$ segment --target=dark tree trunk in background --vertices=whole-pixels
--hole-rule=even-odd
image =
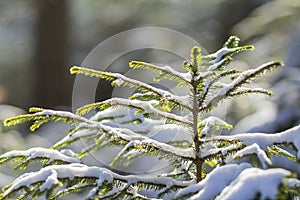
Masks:
[[[36,40],[35,58],[33,74],[35,72],[34,96],[34,102],[36,106],[46,107],[69,106],[71,105],[72,84],[72,79],[69,73],[68,56],[68,34],[67,5],[67,0],[36,0],[37,9]]]

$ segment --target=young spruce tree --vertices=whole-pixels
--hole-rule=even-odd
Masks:
[[[299,165],[300,153],[300,125],[291,129],[280,133],[269,134],[259,133],[227,135],[220,135],[218,129],[231,129],[231,125],[216,117],[212,116],[206,117],[212,109],[218,106],[220,102],[232,98],[253,93],[259,93],[271,95],[270,91],[260,88],[246,87],[254,80],[265,73],[281,66],[281,62],[269,62],[254,69],[244,70],[226,69],[233,55],[245,50],[252,50],[253,46],[239,46],[239,38],[231,36],[221,49],[212,54],[202,56],[200,47],[192,47],[190,58],[183,63],[185,73],[176,71],[170,66],[161,66],[138,61],[133,61],[129,64],[131,68],[143,68],[157,72],[157,81],[163,78],[177,82],[179,87],[188,90],[188,96],[179,96],[171,92],[117,73],[105,72],[75,66],[71,68],[71,74],[84,75],[109,80],[115,86],[127,86],[135,88],[138,92],[127,98],[113,98],[83,106],[74,113],[32,107],[29,114],[14,117],[6,120],[4,125],[9,126],[29,121],[34,121],[30,128],[32,132],[48,121],[62,121],[75,126],[65,137],[49,149],[37,147],[22,151],[13,151],[3,154],[0,158],[0,165],[12,161],[17,163],[15,169],[25,169],[33,160],[43,163],[41,170],[23,174],[1,190],[0,199],[7,199],[13,197],[20,199],[35,199],[42,197],[49,199],[56,199],[71,193],[77,193],[86,194],[85,199],[192,199],[284,199],[300,195]],[[122,175],[105,168],[94,166],[89,166],[83,163],[82,158],[94,152],[110,146],[120,146],[121,150],[112,162],[112,165],[128,165],[141,156],[152,156],[169,161],[172,170],[167,173],[155,176],[139,175]],[[81,140],[88,141],[89,146],[82,149],[78,152],[74,152],[70,149],[70,145]],[[290,162],[292,167],[285,169],[273,162],[273,157],[280,157],[286,162]],[[188,140],[168,140],[163,137],[176,134],[184,134]],[[82,116],[94,109],[98,111],[91,119]],[[160,137],[152,138],[148,136],[158,131]]]

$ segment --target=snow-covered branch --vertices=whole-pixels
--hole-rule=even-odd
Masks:
[[[196,156],[195,155],[193,148],[186,148],[188,149],[178,148],[173,146],[165,143],[160,142],[145,136],[136,133],[128,129],[122,129],[114,128],[99,123],[95,123],[94,126],[86,126],[86,128],[91,129],[100,129],[104,131],[105,133],[113,136],[124,141],[129,142],[134,140],[135,141],[139,141],[139,146],[143,147],[154,148],[154,149],[167,154],[187,159],[192,159]]]
[[[159,101],[154,100],[148,101],[132,100],[121,98],[113,98],[100,102],[86,105],[82,107],[77,110],[77,113],[81,115],[93,109],[104,107],[107,108],[107,106],[125,106],[131,108],[140,109],[144,111],[149,114],[153,114],[164,118],[178,122],[189,125],[193,124],[192,123],[188,116],[179,116],[175,114],[164,112],[155,107],[159,106]]]
[[[246,145],[249,146],[255,143],[263,150],[266,151],[268,146],[270,146],[274,144],[292,144],[296,147],[298,151],[297,156],[298,159],[300,159],[300,125],[297,126],[282,132],[278,133],[271,134],[261,133],[244,133],[228,136],[218,136],[213,139],[213,140],[218,141],[218,140],[227,141],[240,141]]]
[[[20,189],[30,188],[38,186],[39,183],[43,183],[40,187],[39,191],[42,193],[54,188],[58,188],[58,193],[63,183],[67,183],[68,181],[89,179],[94,183],[93,186],[96,189],[104,187],[105,188],[115,181],[119,181],[124,183],[128,186],[145,185],[157,187],[166,187],[183,188],[187,186],[191,185],[195,183],[194,181],[181,181],[175,180],[169,177],[153,177],[147,176],[143,177],[134,175],[124,176],[117,174],[107,169],[99,167],[91,167],[81,164],[70,164],[68,165],[54,165],[46,167],[36,172],[27,173],[21,176],[14,181],[12,183],[9,187],[5,189],[4,193],[0,197],[5,198],[11,195]]]
[[[128,65],[132,68],[142,68],[149,69],[153,71],[157,71],[159,74],[168,76],[169,77],[173,80],[174,80],[178,79],[187,83],[190,83],[191,79],[192,78],[190,72],[182,73],[175,70],[171,67],[167,65],[161,66],[156,65],[144,62],[136,61],[131,61]]]
[[[219,92],[206,102],[204,106],[200,107],[199,111],[202,111],[211,108],[216,105],[222,100],[230,96],[229,94],[236,91],[236,89],[237,89],[244,84],[248,83],[249,81],[250,80],[265,72],[266,71],[282,66],[282,64],[283,63],[274,61],[275,62],[272,62],[266,63],[254,69],[247,70],[239,74],[239,75],[236,79],[226,86],[219,91]]]
[[[63,164],[74,163],[80,163],[80,161],[76,155],[73,151],[68,149],[64,149],[60,151],[56,150],[43,148],[39,147],[35,147],[27,150],[19,150],[21,151],[14,150],[6,153],[0,156],[0,164],[3,164],[11,160],[22,161],[21,164],[16,167],[17,168],[23,167],[33,160],[43,160],[41,161],[47,160],[46,165],[48,165],[52,163],[59,163]]]
[[[291,172],[284,169],[277,168],[264,170],[257,168],[248,168],[241,172],[238,177],[227,186],[216,198],[216,200],[225,200],[223,199],[231,200],[238,199],[242,197],[245,199],[254,199],[257,194],[259,194],[261,199],[275,199],[279,192],[279,188],[283,181],[284,177],[290,176]]]
[[[235,164],[231,164],[224,166],[218,167],[215,169],[209,174],[208,174],[206,178],[200,182],[196,184],[192,185],[180,190],[175,196],[175,198],[183,198],[189,196],[193,197],[190,199],[213,199],[228,185],[234,180],[237,178],[240,173],[246,169],[251,167],[251,165],[249,164],[244,164],[246,163],[239,165]]]
[[[122,85],[128,85],[143,90],[150,91],[158,95],[163,99],[170,101],[182,107],[190,110],[192,109],[188,103],[187,98],[183,96],[179,96],[175,95],[168,91],[161,89],[155,87],[141,81],[129,78],[123,75],[118,73],[104,72],[99,71],[80,67],[75,66],[70,69],[72,74],[82,74],[90,76],[94,76],[107,79],[108,80],[113,80],[115,85],[121,86]]]
[[[260,162],[263,169],[267,169],[267,166],[271,166],[272,164],[272,163],[271,159],[269,159],[266,153],[261,149],[260,148],[255,142],[254,144],[253,144],[242,149],[237,152],[233,155],[233,158],[236,159],[240,157],[244,157],[245,155],[249,155],[256,154]]]

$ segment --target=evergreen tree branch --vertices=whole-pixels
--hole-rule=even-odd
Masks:
[[[21,160],[21,163],[14,168],[17,169],[25,169],[29,163],[30,162],[39,160],[45,163],[45,166],[49,165],[58,164],[62,164],[79,163],[81,162],[73,151],[65,149],[61,151],[60,151],[49,149],[39,147],[35,147],[27,150],[20,151],[14,150],[6,153],[0,156],[0,165],[4,164],[10,161],[16,161],[20,162]]]
[[[129,64],[130,67],[134,69],[139,68],[143,68],[148,69],[152,71],[158,72],[160,75],[165,76],[171,80],[175,80],[179,82],[184,82],[185,84],[189,84],[191,80],[191,76],[190,73],[182,73],[175,70],[171,67],[166,65],[162,66],[159,66],[152,64],[144,62],[136,61],[131,61]]]
[[[233,126],[227,123],[221,119],[217,117],[211,116],[210,117],[203,119],[205,120],[200,121],[198,126],[199,132],[200,137],[212,137],[218,134],[218,130],[222,129],[222,128],[230,130],[232,127]]]
[[[31,120],[35,120],[36,118],[40,119],[40,117],[47,118],[50,120],[61,121],[74,122],[74,121],[82,123],[82,127],[90,128],[93,129],[100,130],[108,134],[112,133],[120,139],[124,141],[128,142],[132,140],[140,140],[142,141],[141,145],[153,148],[171,155],[183,157],[189,159],[193,158],[193,154],[191,149],[183,149],[177,148],[167,144],[156,141],[145,136],[143,136],[127,129],[124,129],[120,131],[108,126],[106,126],[98,122],[93,121],[69,112],[63,111],[43,110],[43,111],[32,114],[29,116],[25,116],[25,119],[28,121],[27,117]],[[15,124],[15,119],[19,123],[21,122],[18,117],[14,117],[16,118],[11,118],[6,121],[7,125]]]
[[[93,109],[97,109],[103,110],[109,107],[110,106],[125,106],[130,108],[134,108],[145,111],[145,112],[149,114],[153,114],[170,120],[182,123],[188,125],[192,125],[192,124],[188,117],[184,116],[179,116],[175,114],[170,113],[161,111],[155,107],[159,106],[159,102],[155,100],[147,101],[148,102],[137,100],[131,100],[120,98],[113,98],[100,102],[86,105],[78,109],[76,113],[80,115],[83,115]]]
[[[82,122],[86,123],[90,122],[85,118],[66,111],[56,111],[48,109],[44,109],[41,111],[37,112],[33,114],[27,114],[9,118],[4,121],[4,125],[7,126],[17,125],[18,124],[30,121],[34,121],[33,125],[31,125],[30,130],[33,131],[40,127],[41,125],[50,121],[60,121],[74,125],[74,124]]]
[[[176,194],[174,199],[185,199],[188,197],[192,197],[195,199],[215,199],[215,198],[230,182],[235,180],[241,172],[251,167],[251,165],[249,164],[244,163],[240,165],[234,164],[229,164],[225,166],[221,166],[216,168],[210,173],[206,176],[206,178],[196,184],[187,187],[178,191]],[[218,187],[216,187],[216,183],[218,183]]]
[[[57,143],[52,146],[53,149],[57,149],[62,148],[66,146],[68,146],[77,141],[81,139],[93,139],[93,137],[98,138],[100,134],[98,130],[91,130],[80,128],[77,127],[77,128],[70,133],[62,139],[57,142]]]
[[[115,181],[119,181],[124,183],[129,186],[133,186],[144,185],[158,187],[165,187],[182,188],[190,185],[194,183],[194,181],[178,181],[168,177],[143,177],[132,175],[125,176],[117,174],[107,169],[99,167],[90,167],[85,165],[79,164],[70,164],[68,165],[54,165],[43,168],[39,171],[35,172],[27,173],[13,181],[8,187],[4,188],[4,192],[0,195],[0,199],[5,199],[13,195],[18,191],[23,189],[37,186],[38,183],[44,182],[41,189],[39,191],[41,193],[56,187],[58,183],[63,183],[77,179],[80,180],[90,179],[92,183],[96,183],[96,187],[103,188],[107,188],[107,186]],[[75,188],[73,188],[66,191],[58,192],[59,194],[64,193],[72,192],[72,190],[80,190],[84,188],[83,186]],[[88,185],[91,186],[91,183],[88,182]]]
[[[209,76],[206,81],[204,85],[204,87],[199,97],[199,106],[201,107],[207,98],[208,95],[213,85],[217,82],[221,80],[221,79],[231,75],[238,74],[244,71],[240,70],[228,70],[226,71],[221,73],[213,76],[214,75]],[[211,91],[214,92],[214,91],[215,90]]]
[[[220,90],[216,95],[206,102],[206,105],[200,107],[198,111],[205,111],[210,110],[214,107],[222,100],[230,96],[229,94],[235,91],[241,86],[248,83],[253,79],[260,75],[264,74],[267,71],[269,71],[277,68],[283,65],[282,64],[281,62],[270,62],[260,66],[255,69],[253,69],[247,70],[239,74],[239,75],[233,82],[229,84],[225,87]]]
[[[150,152],[152,148],[161,152],[164,153],[178,157],[188,159],[193,159],[195,155],[194,156],[194,152],[192,148],[183,149],[181,148],[177,148],[171,145],[169,145],[165,143],[159,142],[150,138],[136,133],[128,129],[122,129],[114,128],[98,123],[93,124],[95,125],[87,125],[87,123],[85,128],[90,129],[100,129],[107,134],[117,138],[126,142],[134,141],[138,141],[138,148],[149,148]],[[83,127],[86,125],[82,125]]]
[[[128,129],[123,129],[113,128],[109,126],[105,125],[100,122],[93,121],[66,111],[62,111],[46,110],[32,114],[29,116],[21,116],[27,120],[25,121],[40,119],[40,117],[45,118],[49,118],[48,121],[52,120],[59,121],[76,122],[81,124],[78,127],[79,129],[84,128],[96,130],[101,131],[109,135],[113,135],[122,140],[126,142],[133,140],[138,140],[142,141],[141,145],[153,148],[171,155],[177,156],[189,159],[193,159],[193,154],[191,149],[183,149],[177,148],[167,144],[156,141],[145,136],[143,136]],[[20,121],[18,116],[7,120],[6,125],[10,125],[15,124],[15,120],[19,123],[23,122],[23,120]],[[91,133],[87,133],[89,135]],[[59,145],[55,145],[56,147]]]
[[[224,136],[217,136],[211,140],[214,141],[221,141],[230,142],[237,141],[241,142],[247,146],[249,146],[255,143],[259,146],[262,150],[267,151],[268,147],[273,146],[271,145],[288,144],[292,144],[296,147],[297,151],[297,158],[300,159],[300,125],[297,126],[282,132],[278,133],[271,134],[261,133],[242,133],[234,135]]]
[[[248,95],[252,93],[257,93],[255,94],[259,93],[264,94],[270,96],[272,96],[272,92],[268,90],[260,88],[241,88],[237,89],[237,90],[230,93],[229,92],[229,96],[233,97],[235,96]]]
[[[255,143],[242,149],[237,152],[233,155],[233,159],[235,159],[246,156],[247,155],[251,155],[255,154],[257,157],[259,161],[261,166],[263,169],[267,169],[267,167],[272,165],[272,161],[268,158],[267,154]]]
[[[91,183],[82,184],[82,183],[74,185],[65,189],[63,189],[59,190],[56,194],[49,195],[49,199],[52,200],[56,200],[61,197],[68,194],[81,192],[81,191],[92,188],[96,186],[97,186],[97,184],[93,182]]]
[[[242,51],[248,50],[252,50],[255,48],[251,45],[247,45],[249,46],[233,47],[228,47],[226,46],[217,51],[216,53],[210,54],[206,56],[202,56],[203,61],[205,61],[201,64],[204,66],[211,66],[210,70],[220,69],[222,65],[220,67],[220,65],[223,61],[225,65],[227,64],[227,61],[229,61],[233,55],[234,55],[241,52]],[[212,66],[217,63],[218,63],[220,64],[215,65],[215,67]],[[224,61],[221,60],[225,59]],[[222,61],[221,63],[218,62]]]
[[[206,151],[203,151],[201,152],[200,157],[205,160],[220,159],[222,156],[232,154],[230,153],[234,153],[243,148],[243,145],[237,144],[232,144],[224,147],[212,147],[212,145],[207,145],[202,148]]]
[[[137,88],[138,90],[152,92],[160,96],[161,100],[167,100],[172,102],[180,106],[189,110],[192,110],[187,102],[185,97],[175,95],[165,90],[157,88],[146,83],[136,80],[127,77],[118,73],[114,73],[98,71],[97,70],[89,69],[81,67],[73,66],[70,71],[71,71],[71,74],[82,74],[87,76],[103,78],[110,81],[113,81],[113,83],[119,86],[120,85],[128,85],[128,86]]]

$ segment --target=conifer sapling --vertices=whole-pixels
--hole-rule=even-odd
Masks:
[[[5,122],[6,127],[29,121],[34,121],[30,128],[32,132],[48,121],[61,121],[75,126],[65,137],[48,149],[38,147],[20,151],[11,151],[0,156],[0,164],[15,161],[15,169],[25,169],[33,160],[44,164],[40,170],[22,175],[1,190],[0,200],[16,196],[20,199],[44,197],[48,199],[57,199],[68,194],[86,191],[84,199],[185,199],[190,197],[194,199],[281,199],[290,196],[300,196],[299,168],[300,150],[300,125],[280,133],[269,134],[259,133],[243,133],[232,135],[219,135],[221,129],[232,129],[231,125],[216,116],[205,117],[223,101],[243,95],[259,93],[271,96],[271,92],[265,89],[249,87],[251,83],[267,72],[282,66],[281,62],[270,62],[249,70],[227,69],[235,54],[248,50],[252,50],[254,46],[240,46],[237,36],[231,36],[220,50],[208,55],[202,55],[200,47],[191,48],[190,58],[183,63],[184,72],[180,72],[167,65],[161,66],[139,61],[129,62],[131,69],[142,68],[156,72],[155,80],[167,79],[176,82],[177,86],[188,91],[187,95],[181,96],[142,81],[130,78],[118,73],[106,72],[75,66],[71,68],[71,74],[90,76],[108,80],[116,87],[133,87],[138,91],[126,99],[117,97],[83,106],[75,113],[32,107],[29,114],[9,118]],[[168,161],[172,169],[166,173],[154,176],[132,175],[122,175],[102,167],[84,164],[83,157],[111,146],[117,146],[122,148],[110,164],[128,166],[135,160],[145,156],[151,156]],[[273,163],[273,158],[279,156],[293,164],[294,168],[285,169]],[[70,149],[70,145],[80,141],[85,141],[88,145],[77,151]],[[90,118],[83,116],[92,110],[97,110],[96,114]],[[185,135],[186,140],[176,139],[176,134]],[[151,196],[146,191],[152,191]]]

